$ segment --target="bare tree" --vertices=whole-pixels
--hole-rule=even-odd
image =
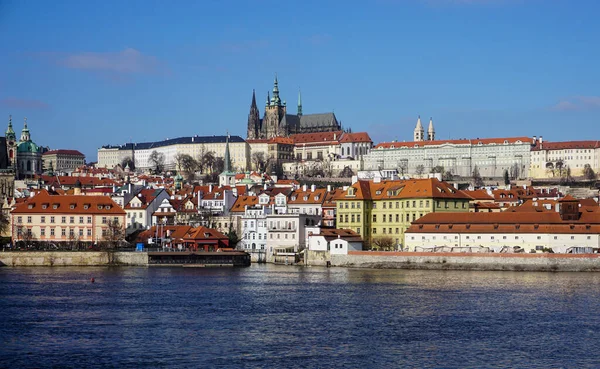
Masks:
[[[406,173],[408,168],[408,161],[407,159],[403,159],[399,161],[398,166],[398,170],[403,177]]]
[[[124,158],[123,159],[121,162],[121,166],[124,170],[128,165],[131,171],[135,170],[135,161],[129,156],[128,156]]]
[[[191,182],[194,178],[194,174],[198,167],[198,162],[191,156],[187,154],[183,154],[179,153],[181,154],[176,155],[175,159],[177,164],[178,170],[182,171],[185,175],[187,180]]]
[[[0,234],[6,234],[10,229],[9,223],[10,223],[6,213],[4,211],[0,211]]]
[[[481,176],[477,165],[474,166],[472,174],[473,185],[476,187],[482,187],[484,186],[484,182]]]
[[[206,151],[200,160],[203,168],[202,173],[206,172],[204,171],[212,170],[215,163],[216,158],[215,157],[215,153],[211,151]]]
[[[564,163],[562,159],[560,159],[556,162],[555,166],[558,171],[558,176],[562,178],[563,177]]]
[[[117,219],[112,220],[108,221],[107,226],[103,235],[103,239],[105,242],[108,249],[116,249],[119,245],[119,243],[123,241],[125,237],[125,231],[123,227]]]
[[[437,173],[444,174],[445,170],[446,169],[442,166],[438,165],[434,167],[433,167],[430,172],[433,173]]]
[[[153,150],[148,158],[148,162],[151,164],[155,174],[159,174],[163,172],[164,170],[165,159],[165,155],[154,150],[154,152]]]
[[[415,174],[420,177],[424,174],[425,170],[424,166],[421,164],[415,168]]]
[[[396,242],[394,238],[390,236],[387,236],[383,235],[373,239],[373,244],[378,250],[383,251],[393,251],[396,247]]]
[[[583,175],[586,180],[595,180],[596,178],[596,174],[593,169],[592,169],[590,164],[585,164],[584,166]]]
[[[342,178],[351,178],[354,174],[354,173],[350,167],[346,165],[339,175]]]
[[[518,163],[513,163],[513,164],[510,168],[510,175],[511,179],[518,179],[520,176],[520,168]]]
[[[548,174],[552,174],[553,178],[555,175],[555,167],[553,163],[551,162],[547,162],[546,165],[546,171]]]
[[[266,163],[267,161],[265,157],[265,153],[261,151],[256,151],[258,152],[253,152],[251,156],[251,162],[253,165],[255,170],[263,173],[266,167]]]

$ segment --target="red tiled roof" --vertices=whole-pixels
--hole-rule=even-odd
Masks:
[[[355,133],[344,133],[341,138],[340,141],[341,143],[352,142],[363,142],[372,143],[372,141],[370,137],[367,132],[357,132]]]
[[[575,141],[553,142],[544,142],[540,144],[539,141],[535,143],[537,144],[530,150],[534,151],[553,150],[578,149],[593,149],[600,148],[600,141],[596,140],[590,140],[588,141]]]
[[[370,199],[375,200],[413,198],[429,198],[470,199],[461,191],[457,190],[446,182],[442,182],[435,178],[430,178],[426,179],[414,179],[406,180],[384,181],[377,183],[373,181],[359,180],[348,189],[338,196],[335,200]],[[354,188],[356,192],[355,196],[348,195],[350,188]]]
[[[125,211],[108,196],[63,195],[51,195],[45,190],[41,190],[38,194],[18,204],[12,212],[14,214],[94,214],[125,215]]]
[[[44,153],[43,152],[43,156],[48,155],[56,155],[54,154],[63,155],[75,155],[83,157],[85,157],[82,153],[77,150],[63,149],[58,149],[56,150],[51,150]]]
[[[319,144],[325,144],[330,145],[339,143],[338,141],[343,133],[343,131],[334,131],[332,132],[320,132],[297,134],[291,135],[290,138],[294,141],[296,145],[303,144],[312,144],[310,145]]]
[[[485,138],[465,139],[443,140],[427,141],[405,142],[386,142],[380,143],[375,146],[375,149],[380,149],[399,148],[406,147],[411,148],[429,146],[438,146],[446,144],[461,145],[477,145],[480,143],[483,145],[487,145],[494,144],[499,145],[507,143],[509,144],[522,143],[531,143],[532,139],[528,137],[511,137],[507,138]]]
[[[258,204],[258,197],[256,196],[249,196],[241,195],[243,196],[238,196],[230,211],[233,212],[245,212],[245,207],[247,206],[249,207],[254,206]]]

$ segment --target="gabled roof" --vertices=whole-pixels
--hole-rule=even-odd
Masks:
[[[357,142],[363,142],[372,143],[372,141],[370,137],[367,132],[358,132],[354,133],[344,133],[339,141],[342,143]]]
[[[58,149],[56,150],[51,150],[46,152],[42,154],[42,156],[55,155],[65,155],[80,156],[83,158],[86,156],[77,150],[62,149]]]
[[[125,215],[125,211],[108,196],[63,195],[51,195],[45,190],[41,190],[38,194],[19,203],[12,212],[14,214],[66,214]]]
[[[321,228],[319,235],[324,237],[329,242],[339,238],[349,242],[362,242],[361,236],[354,231],[350,229]]]
[[[256,196],[249,196],[241,195],[243,196],[238,196],[238,197],[230,210],[232,212],[243,213],[245,212],[245,208],[246,206],[250,207],[254,206],[258,204],[258,197]]]
[[[339,139],[343,133],[342,131],[331,131],[329,132],[324,132],[304,133],[291,135],[290,138],[294,141],[296,145],[304,145],[302,144],[311,145],[326,145],[339,144]]]
[[[470,198],[463,193],[452,186],[435,178],[429,178],[427,179],[413,179],[405,180],[383,181],[377,183],[373,181],[361,180],[358,181],[342,194],[335,199],[338,200],[367,199],[374,200],[399,199],[416,198],[449,199],[459,199],[466,200]],[[350,188],[353,188],[356,192],[355,196],[349,195]]]
[[[600,148],[600,141],[596,140],[591,140],[587,141],[575,141],[553,142],[544,142],[540,144],[538,140],[535,146],[530,150],[535,151],[554,150],[577,149],[593,149]]]
[[[313,191],[309,190],[305,191],[299,190],[295,190],[289,195],[288,205],[319,205],[323,203],[326,197],[327,189],[320,188]]]

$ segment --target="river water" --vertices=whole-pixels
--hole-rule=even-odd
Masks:
[[[193,368],[198,367],[420,367],[522,367],[527,368],[600,367],[600,273],[576,273],[487,272],[303,268],[288,266],[254,265],[249,268],[174,268],[156,267],[74,268],[68,267],[0,268],[0,366],[6,368],[69,367],[77,368],[106,367],[130,368],[163,367]]]

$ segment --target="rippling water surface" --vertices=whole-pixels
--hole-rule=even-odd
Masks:
[[[180,268],[7,268],[0,268],[0,366],[8,368],[55,367],[230,367],[510,367],[545,368],[568,367],[600,367],[600,274],[582,273],[531,273],[300,268],[285,266],[260,265],[242,269]]]

